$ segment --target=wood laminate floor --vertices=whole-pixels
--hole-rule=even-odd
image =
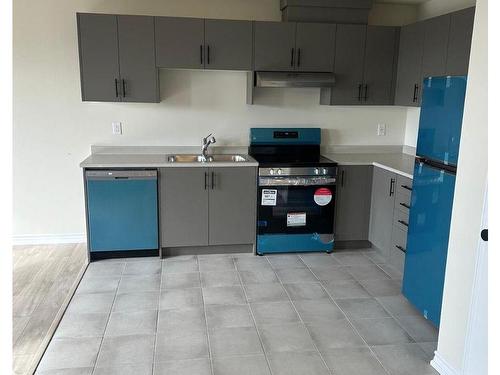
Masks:
[[[21,246],[13,247],[13,374],[18,375],[25,375],[32,374],[46,347],[83,273],[87,263],[86,243],[74,244]]]

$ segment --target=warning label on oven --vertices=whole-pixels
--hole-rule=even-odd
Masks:
[[[304,212],[298,212],[296,213],[287,213],[287,226],[293,227],[300,226],[305,226],[306,224],[306,213]]]
[[[262,190],[262,194],[261,205],[264,206],[276,206],[277,196],[277,190],[275,189],[264,189]]]
[[[315,191],[314,196],[314,202],[320,206],[325,206],[329,204],[331,202],[332,198],[332,192],[327,188],[319,188]]]

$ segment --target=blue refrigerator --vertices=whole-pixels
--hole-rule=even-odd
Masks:
[[[439,327],[449,235],[456,174],[466,87],[466,76],[454,76],[452,77],[431,77],[425,78],[419,124],[418,138],[414,171],[413,185],[402,292],[421,313],[435,325]]]

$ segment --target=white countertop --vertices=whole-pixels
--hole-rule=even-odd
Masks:
[[[190,163],[178,162],[168,162],[166,154],[124,154],[118,153],[114,154],[108,153],[110,154],[101,153],[103,154],[92,154],[80,163],[80,167],[85,168],[148,168],[171,167],[254,167],[258,166],[257,161],[247,155],[241,154],[249,161],[241,162],[194,162]]]
[[[415,156],[403,153],[325,153],[324,156],[336,162],[341,165],[371,165],[379,167],[401,175],[409,178],[413,178],[413,173]]]

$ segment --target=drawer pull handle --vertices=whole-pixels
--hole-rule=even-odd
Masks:
[[[410,225],[406,222],[402,220],[398,220],[399,223],[407,227]]]
[[[401,251],[405,253],[406,253],[406,249],[399,245],[394,246]]]
[[[412,191],[412,188],[406,185],[401,185],[401,187],[407,190]]]
[[[400,202],[402,203],[398,203],[403,207],[404,207],[408,209],[410,209],[410,206],[408,204],[404,203]]]

